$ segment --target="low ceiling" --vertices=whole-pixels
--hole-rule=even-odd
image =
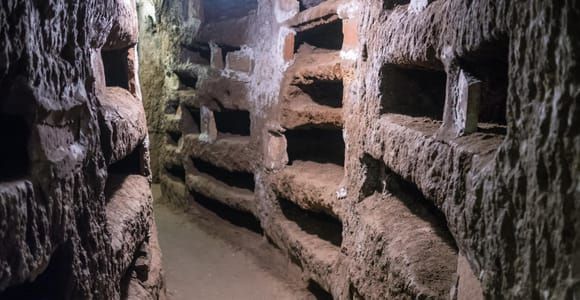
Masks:
[[[207,22],[213,22],[222,20],[226,19],[239,18],[248,15],[250,11],[257,8],[257,0],[204,0],[204,12],[205,18]]]

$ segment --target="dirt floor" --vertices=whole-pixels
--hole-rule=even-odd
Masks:
[[[299,278],[299,273],[295,266],[289,263],[285,257],[261,236],[244,228],[234,226],[201,207],[194,206],[186,213],[167,206],[159,201],[161,194],[159,186],[154,186],[155,212],[159,235],[159,239],[163,254],[163,263],[167,285],[167,292],[169,300],[253,299],[315,299],[307,290],[305,285]]]

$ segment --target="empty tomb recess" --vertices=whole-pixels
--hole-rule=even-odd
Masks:
[[[404,115],[415,117],[424,117],[436,120],[442,120],[445,105],[447,76],[445,72],[437,70],[426,69],[415,67],[387,64],[382,67],[380,72],[381,82],[380,86],[381,98],[381,114],[390,113]]]
[[[182,106],[182,120],[183,134],[199,134],[200,132],[201,120],[200,109],[184,106]]]
[[[278,203],[283,214],[287,219],[295,223],[304,231],[330,243],[335,246],[340,247],[342,243],[342,223],[336,218],[325,213],[309,211],[304,209],[292,202],[279,196],[278,199]]]
[[[228,54],[232,52],[240,51],[241,49],[241,48],[236,46],[222,45],[218,45],[221,50],[222,56],[221,58],[224,66],[226,65],[226,59]]]
[[[263,233],[260,221],[251,213],[235,209],[216,200],[194,191],[190,191],[194,201],[206,209],[212,212],[221,218],[237,226],[242,227],[259,234]]]
[[[214,116],[217,129],[219,133],[226,134],[230,134],[244,136],[249,136],[251,132],[251,125],[250,114],[248,111],[240,110],[235,110],[223,109],[220,111],[214,111]]]
[[[206,65],[210,65],[211,55],[211,48],[209,44],[200,42],[196,42],[191,44],[181,44],[182,49],[181,50],[181,58],[180,56],[181,61],[188,61],[193,64]]]
[[[28,155],[28,143],[30,136],[29,126],[26,120],[22,117],[15,115],[3,113],[0,113],[0,137],[5,143],[0,149],[0,182],[20,179],[27,176],[30,170],[30,163]]]
[[[343,89],[344,89],[342,80],[321,80],[316,78],[312,78],[310,83],[306,84],[305,83],[295,84],[294,85],[298,90],[299,88],[299,93],[302,93],[308,96],[308,98],[317,104],[334,108],[338,108],[342,107]]]
[[[248,190],[253,191],[255,186],[254,175],[248,172],[230,171],[226,169],[219,167],[200,159],[192,158],[193,164],[196,170],[203,174],[208,175],[219,181],[220,181],[230,186]]]
[[[410,4],[410,0],[383,0],[383,8],[386,9],[392,9],[398,6]]]
[[[486,42],[475,51],[469,53],[460,58],[460,62],[461,68],[481,81],[482,85],[481,97],[479,105],[479,124],[488,126],[479,126],[480,131],[490,130],[488,125],[496,125],[495,130],[499,133],[505,133],[505,128],[499,128],[507,125],[506,115],[507,113],[507,100],[509,79],[508,74],[509,69],[508,60],[509,48],[507,39],[499,39],[492,41]]]
[[[288,130],[285,134],[287,141],[287,151],[290,165],[295,161],[311,161],[319,163],[330,163],[342,166],[344,163],[345,147],[341,128],[330,128],[326,129],[303,127],[295,130]]]
[[[101,53],[103,64],[105,76],[106,86],[111,87],[120,87],[125,89],[129,89],[129,77],[128,54],[128,49],[120,49],[118,50],[102,50]]]
[[[333,50],[341,50],[344,38],[342,29],[343,25],[342,20],[338,19],[337,20],[311,28],[296,33],[295,42],[295,53],[303,44],[307,44],[317,48]]]
[[[141,154],[143,146],[137,146],[131,153],[121,160],[116,162],[112,164],[108,167],[108,174],[125,174],[127,175],[132,174],[137,175],[141,175],[141,169],[142,165],[141,160]]]
[[[185,182],[186,175],[186,171],[184,167],[180,164],[171,164],[173,165],[166,166],[165,169],[168,175],[177,180],[182,181],[180,182]]]
[[[383,162],[374,158],[366,153],[361,161],[366,169],[366,175],[360,197],[364,198],[373,195],[375,192],[381,194],[392,194],[399,201],[418,217],[431,223],[431,227],[435,230],[437,235],[443,238],[445,242],[457,252],[457,246],[453,237],[448,227],[445,215],[434,203],[432,199],[427,199],[417,186],[416,184],[411,181],[407,180],[392,170]]]
[[[0,293],[0,299],[7,300],[56,300],[74,298],[75,296],[71,294],[70,278],[72,271],[72,246],[70,241],[58,247],[52,255],[47,267],[41,274],[32,281],[23,283],[18,285],[12,286]]]
[[[182,133],[177,131],[166,131],[167,136],[167,140],[169,144],[176,146],[179,142],[182,136]]]
[[[299,3],[299,10],[302,11],[316,6],[328,0],[300,0]]]

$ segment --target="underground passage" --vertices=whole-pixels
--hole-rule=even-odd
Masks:
[[[133,300],[322,299],[580,300],[580,7],[577,1],[437,0],[1,0],[0,15],[0,300],[38,300],[129,299]]]

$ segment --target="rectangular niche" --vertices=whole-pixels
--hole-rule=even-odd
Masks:
[[[192,158],[193,165],[198,172],[205,174],[230,186],[247,190],[254,191],[255,183],[254,174],[248,172],[230,171],[226,169],[219,167],[200,159]]]
[[[185,182],[186,176],[186,172],[184,167],[180,164],[175,164],[173,165],[164,167],[167,174],[168,175],[174,179],[176,179],[182,182]]]
[[[175,146],[177,146],[182,136],[182,133],[178,131],[166,131],[167,141],[168,144]]]
[[[4,143],[0,150],[0,182],[16,180],[21,179],[29,175],[30,167],[30,160],[28,156],[28,144],[30,136],[30,130],[26,119],[20,116],[2,113],[0,113],[0,138]]]
[[[295,53],[304,43],[317,48],[332,50],[341,50],[342,48],[344,36],[343,33],[343,25],[342,20],[338,19],[337,20],[304,30],[296,33],[295,42]]]
[[[297,224],[303,231],[316,236],[319,238],[328,242],[335,246],[340,247],[342,243],[342,231],[343,229],[342,222],[336,218],[324,213],[308,211],[288,200],[283,198],[278,198],[278,202],[284,216],[289,220]]]
[[[108,174],[138,175],[142,175],[142,164],[141,159],[143,146],[141,145],[134,149],[130,154],[121,160],[116,162],[112,164],[108,167]]]
[[[442,211],[435,205],[435,201],[431,199],[427,199],[415,183],[408,180],[396,173],[383,162],[374,158],[366,153],[361,161],[366,171],[365,179],[360,194],[364,198],[368,197],[375,193],[388,193],[393,195],[413,212],[417,217],[428,221],[438,233],[438,235],[442,236],[447,244],[457,251],[457,246],[453,237],[447,225],[446,217]]]
[[[249,111],[241,110],[235,110],[223,109],[220,111],[214,111],[214,115],[216,126],[218,133],[223,134],[227,134],[243,136],[250,136],[251,132],[251,122],[250,115]]]
[[[241,49],[240,47],[234,46],[225,45],[221,44],[223,45],[218,45],[221,51],[221,57],[223,65],[224,66],[226,65],[227,61],[227,56],[228,54],[233,52],[240,51]]]
[[[181,47],[180,58],[180,62],[185,63],[189,62],[189,63],[201,65],[209,65],[211,57],[211,49],[208,43],[196,43],[192,45],[186,45],[182,44]]]
[[[410,3],[410,0],[383,0],[383,8],[389,10],[401,5],[406,5]]]
[[[499,40],[484,44],[476,51],[470,53],[461,58],[461,69],[480,81],[480,91],[478,107],[478,132],[501,134],[506,134],[507,116],[507,101],[509,77],[508,76],[508,59],[509,49],[508,42],[503,40]]]
[[[290,165],[295,161],[311,161],[319,163],[329,163],[344,166],[345,146],[341,128],[313,128],[305,127],[294,130],[288,130],[285,134],[287,142],[287,151]]]
[[[236,226],[245,228],[251,231],[261,235],[263,234],[263,230],[261,226],[260,220],[250,213],[235,209],[216,200],[205,196],[202,194],[195,191],[191,191],[192,198],[199,205],[215,214],[219,217]]]
[[[129,90],[129,76],[128,53],[128,49],[121,49],[119,50],[102,50],[101,53],[103,64],[105,76],[106,86],[111,87],[120,87]]]
[[[183,134],[199,134],[201,131],[201,120],[200,109],[184,106],[182,106],[182,118],[181,123],[182,121]]]
[[[32,281],[9,287],[0,293],[0,299],[7,300],[17,300],[40,299],[52,300],[61,299],[66,299],[71,296],[67,293],[72,287],[71,279],[73,266],[72,257],[73,247],[69,241],[57,248],[51,257],[46,269]]]
[[[313,102],[320,105],[329,107],[334,108],[342,108],[343,89],[344,89],[342,80],[327,80],[313,79],[311,83],[307,84],[296,84],[294,85],[298,90],[292,94],[304,95]]]
[[[302,11],[306,10],[313,7],[317,6],[322,3],[328,0],[299,0],[299,10]]]
[[[387,113],[404,115],[414,117],[423,117],[439,121],[443,119],[446,95],[447,74],[443,71],[407,66],[401,66],[388,64],[383,66],[380,72],[381,84],[380,82],[381,100],[381,114]]]

